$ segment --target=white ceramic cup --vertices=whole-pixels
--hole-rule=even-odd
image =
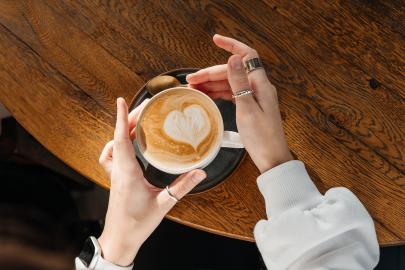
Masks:
[[[211,150],[207,156],[198,162],[184,168],[166,167],[163,166],[149,157],[143,154],[145,150],[142,145],[137,139],[136,141],[137,145],[140,152],[147,162],[154,167],[164,172],[171,174],[181,174],[198,168],[202,169],[211,163],[215,158],[219,152],[221,147],[234,148],[244,148],[239,135],[237,132],[229,131],[225,131],[224,128],[222,116],[218,108],[213,100],[208,96],[202,92],[188,87],[179,86],[179,87],[170,88],[163,91],[153,96],[140,114],[138,120],[138,122],[142,121],[143,115],[143,111],[151,104],[162,95],[166,93],[171,91],[175,91],[178,89],[185,89],[196,92],[202,97],[212,103],[213,107],[217,109],[218,114],[220,117],[219,122],[221,126],[222,134],[220,134],[220,138],[221,138]],[[141,130],[140,125],[137,125],[136,130],[136,138],[141,138],[140,136]]]

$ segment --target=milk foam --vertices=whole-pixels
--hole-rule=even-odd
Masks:
[[[183,111],[175,110],[170,112],[166,117],[164,123],[163,129],[166,134],[171,138],[177,141],[187,143],[191,145],[195,150],[202,141],[206,138],[210,131],[211,127],[210,121],[208,116],[205,110],[199,104],[194,104],[187,107]]]

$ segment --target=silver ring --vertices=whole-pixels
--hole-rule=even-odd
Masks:
[[[250,60],[245,61],[245,68],[247,73],[249,73],[254,70],[259,69],[263,69],[264,67],[260,59],[261,58],[255,57],[257,58],[248,59]]]
[[[234,94],[232,94],[232,98],[236,99],[236,98],[247,95],[253,94],[255,92],[251,89],[245,89],[240,91],[239,91]]]
[[[176,203],[180,200],[172,194],[168,185],[165,187],[165,188],[167,192],[171,199],[172,198]]]

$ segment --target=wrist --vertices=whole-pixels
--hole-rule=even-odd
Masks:
[[[99,244],[101,249],[101,254],[104,259],[105,260],[119,266],[123,266],[124,267],[129,265],[133,262],[138,251],[141,245],[135,241],[131,241],[129,237],[125,235],[121,235],[121,234],[114,236],[105,232],[104,231],[98,239]]]
[[[289,161],[293,160],[293,158],[290,153],[290,156],[270,161],[258,168],[261,174],[274,168],[280,165]]]
[[[257,166],[261,174],[267,171],[284,163],[294,159],[290,151],[287,146],[279,148],[278,152],[275,147],[274,149],[269,157],[265,158],[263,158],[263,162],[262,162]]]

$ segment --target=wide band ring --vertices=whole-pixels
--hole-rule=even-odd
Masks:
[[[255,92],[251,89],[246,89],[239,91],[233,94],[232,97],[233,98],[235,99],[242,96],[253,94]]]
[[[260,59],[261,58],[255,57],[257,58],[248,59],[250,60],[245,61],[245,67],[246,73],[249,73],[254,70],[259,69],[263,69],[264,67]]]
[[[173,199],[176,203],[180,200],[175,196],[173,195],[170,190],[170,186],[169,188],[168,184],[165,188],[167,192],[171,199]]]

